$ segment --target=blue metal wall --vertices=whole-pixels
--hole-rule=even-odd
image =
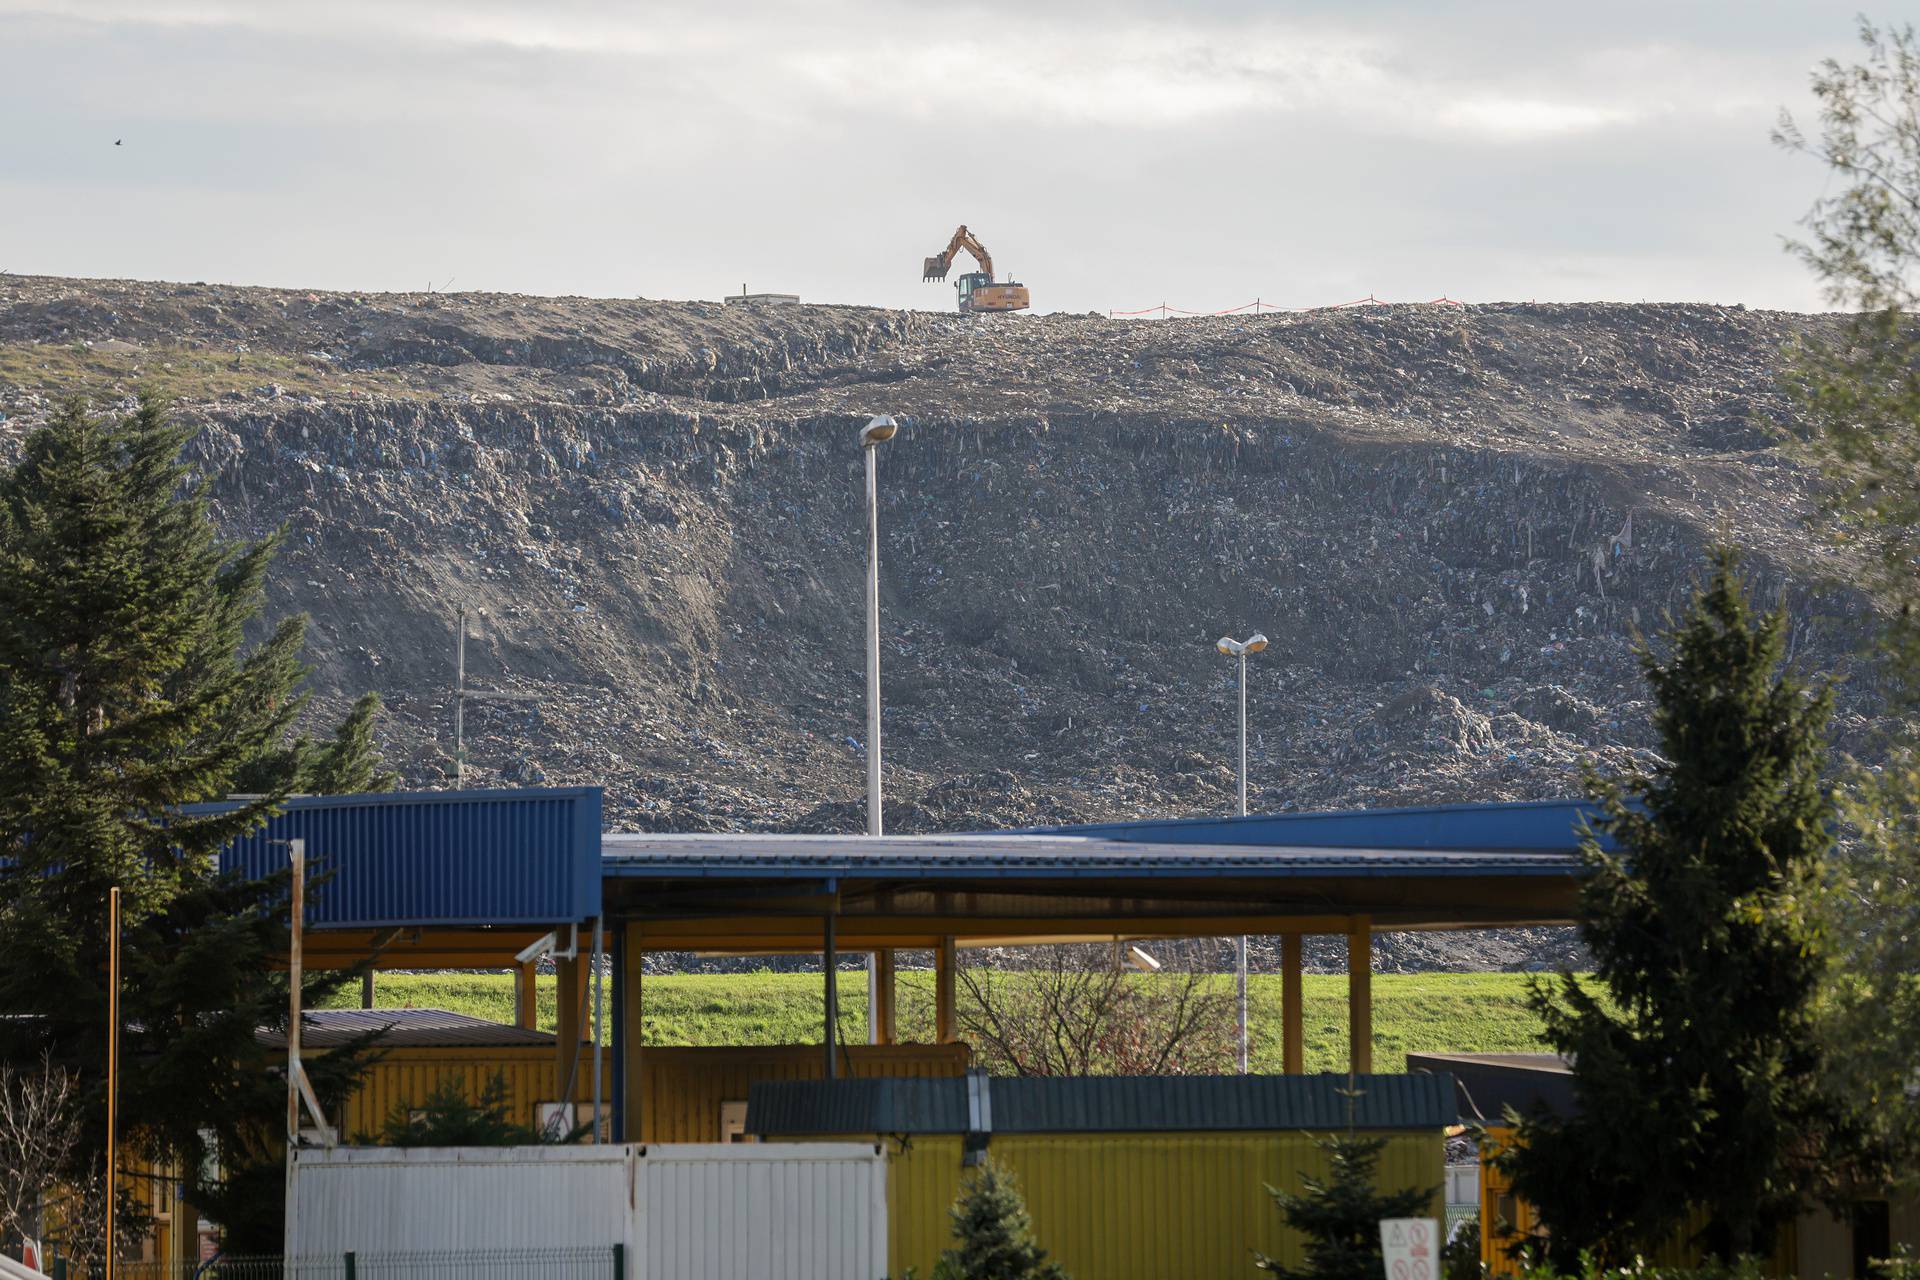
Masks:
[[[1594,805],[1582,799],[1510,803],[1445,805],[1410,808],[1154,820],[1033,829],[1062,833],[1096,835],[1117,840],[1174,843],[1436,850],[1571,852],[1579,848],[1583,824],[1598,813]]]
[[[287,865],[287,849],[274,841],[305,838],[310,875],[331,874],[310,905],[308,920],[314,927],[353,927],[552,924],[584,921],[601,913],[601,791],[597,787],[523,790],[378,794],[293,799],[263,828],[235,842],[222,855],[222,868],[257,878]]]

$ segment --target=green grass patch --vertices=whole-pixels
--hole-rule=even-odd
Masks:
[[[1520,1052],[1541,1049],[1539,1020],[1527,1006],[1528,974],[1429,974],[1374,976],[1375,1063],[1381,1070],[1402,1070],[1406,1052]],[[642,987],[646,1042],[661,1045],[818,1043],[822,1039],[821,976],[817,973],[757,973],[736,975],[677,975],[646,978]],[[445,1008],[503,1023],[513,1020],[512,982],[505,973],[383,973],[375,980],[377,1005]],[[1342,1071],[1347,1059],[1345,976],[1309,974],[1303,980],[1307,1070]],[[1250,978],[1253,1066],[1264,1073],[1280,1071],[1280,977],[1262,974]],[[931,1039],[933,997],[931,972],[902,972],[897,1007],[903,1039]],[[840,1027],[850,1041],[866,1039],[865,974],[851,970],[840,975]],[[540,983],[539,1016],[543,1029],[554,1026],[553,982],[549,977]],[[357,991],[349,990],[331,1002],[340,1008],[357,1004]]]

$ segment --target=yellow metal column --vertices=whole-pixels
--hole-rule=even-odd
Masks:
[[[515,983],[514,1026],[525,1029],[537,1029],[537,963],[517,966],[515,973]]]
[[[570,1102],[578,1084],[577,1071],[582,1034],[585,989],[585,967],[577,957],[572,959],[556,959],[556,997],[557,1001],[555,1101]]]
[[[957,950],[955,938],[949,936],[942,938],[935,957],[936,1011],[935,1042],[943,1044],[957,1042],[956,987]]]
[[[1350,1065],[1355,1074],[1370,1074],[1372,1069],[1371,936],[1371,917],[1357,916],[1350,921],[1348,937]]]
[[[1304,1072],[1303,997],[1302,991],[1303,951],[1303,936],[1298,933],[1282,934],[1282,1011],[1283,1071],[1287,1074],[1300,1074]]]
[[[876,996],[872,1003],[877,1015],[870,1039],[874,1044],[889,1045],[896,1043],[896,959],[894,949],[882,948],[875,952],[874,979],[876,986]]]
[[[649,1138],[643,1107],[643,1056],[644,1034],[642,986],[644,968],[640,925],[631,923],[626,926],[620,949],[622,965],[622,1021],[624,1042],[621,1063],[625,1078],[615,1083],[614,1088],[623,1090],[622,1123],[627,1141],[645,1141]]]

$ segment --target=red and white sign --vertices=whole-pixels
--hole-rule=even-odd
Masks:
[[[1425,1218],[1381,1219],[1380,1226],[1386,1280],[1437,1280],[1440,1237],[1437,1221]]]

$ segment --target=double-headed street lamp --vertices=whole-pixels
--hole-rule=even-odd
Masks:
[[[1240,816],[1247,816],[1248,806],[1247,655],[1265,650],[1268,642],[1264,634],[1256,633],[1243,642],[1223,636],[1216,642],[1219,652],[1238,658],[1239,671],[1239,767],[1238,808]],[[1247,937],[1243,935],[1236,940],[1236,974],[1238,1009],[1238,1063],[1240,1072],[1246,1074],[1249,1068]]]

